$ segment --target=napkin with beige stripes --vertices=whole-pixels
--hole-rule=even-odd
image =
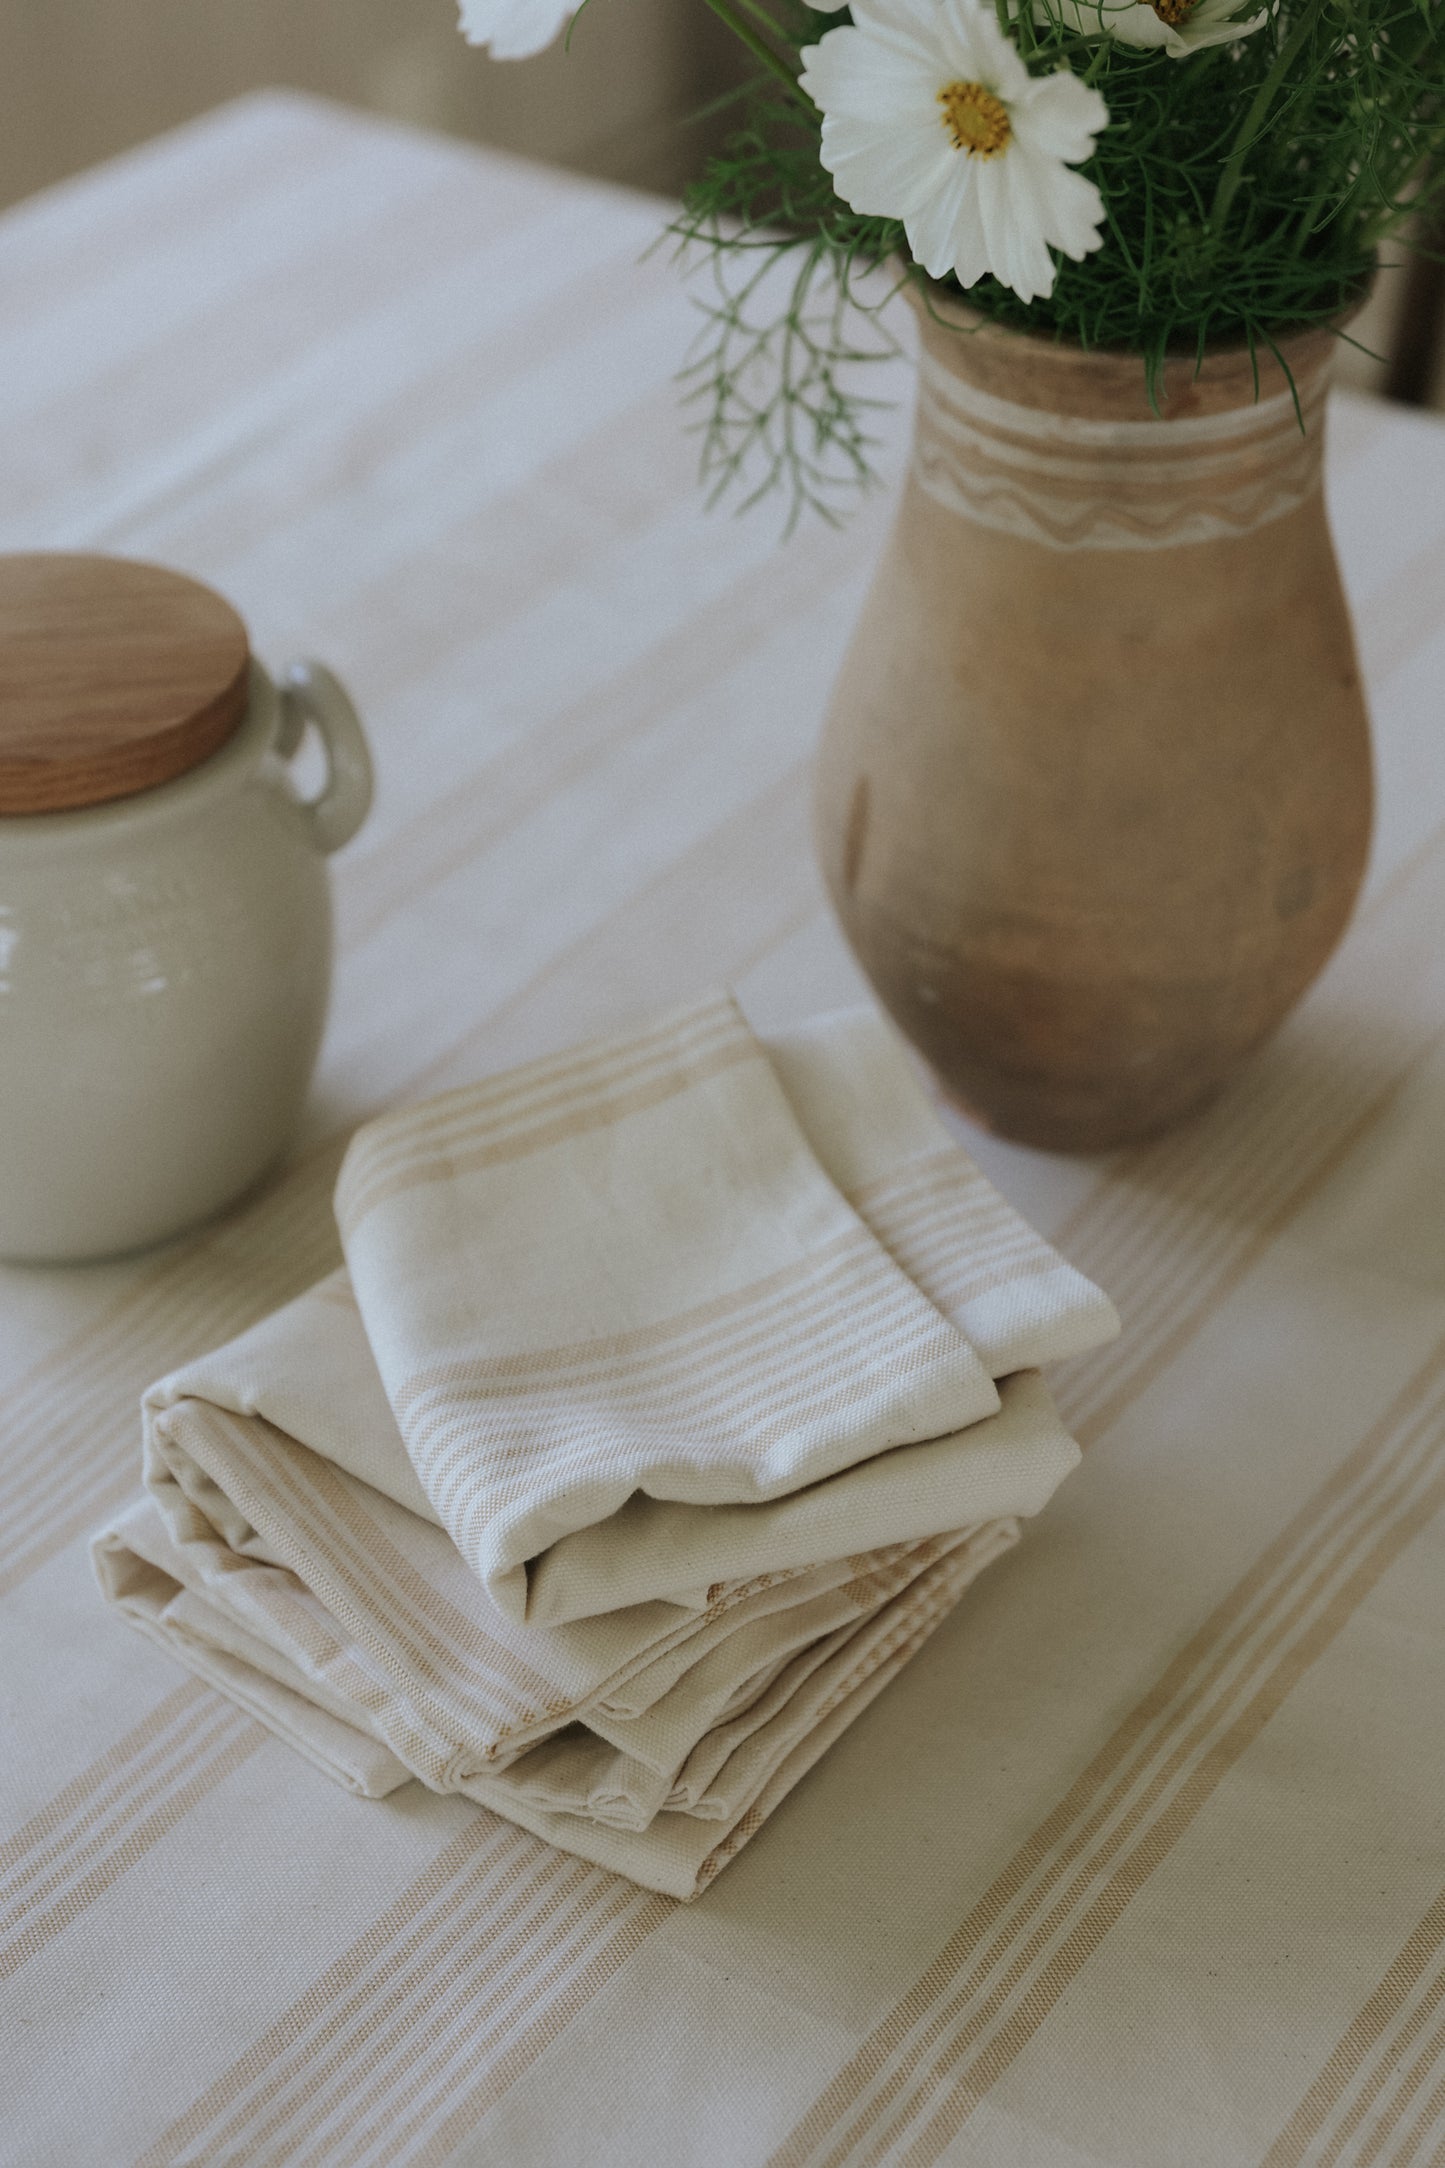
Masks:
[[[181,1368],[144,1396],[144,1491],[94,1542],[102,1591],[131,1621],[353,1790],[379,1797],[412,1779],[476,1799],[557,1844],[680,1898],[703,1889],[801,1775],[893,1676],[1078,1461],[1037,1369],[1117,1332],[1113,1306],[1014,1214],[940,1125],[887,1026],[860,1011],[759,1040],[728,996],[714,996],[634,1036],[542,1061],[370,1124],[353,1141],[335,1195],[347,1267],[227,1347]]]

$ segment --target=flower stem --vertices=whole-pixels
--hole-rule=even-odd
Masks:
[[[797,79],[783,58],[743,17],[730,0],[706,0],[706,4],[733,33],[787,88],[792,97],[808,112],[814,111],[812,102],[800,88]]]
[[[772,37],[786,45],[788,42],[787,33],[768,10],[757,0],[736,0],[736,4]]]
[[[1218,238],[1242,179],[1247,156],[1262,128],[1291,66],[1310,35],[1321,10],[1322,0],[1312,0],[1280,47],[1273,62],[1247,110],[1220,175],[1209,216],[1209,226]]]

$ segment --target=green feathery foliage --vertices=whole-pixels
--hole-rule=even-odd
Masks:
[[[1062,258],[1051,297],[1028,304],[990,278],[969,289],[969,303],[992,320],[1086,346],[1137,351],[1152,380],[1166,352],[1242,343],[1268,345],[1282,332],[1338,318],[1366,288],[1379,245],[1445,189],[1445,7],[1440,0],[1264,0],[1269,20],[1250,37],[1176,59],[1070,29],[1054,18],[1051,0],[1020,17],[999,0],[1000,15],[1035,73],[1065,65],[1102,93],[1111,116],[1084,171],[1099,186],[1106,212],[1103,245],[1078,263]],[[880,293],[917,273],[897,222],[853,214],[836,196],[820,157],[821,117],[796,85],[799,50],[849,18],[783,0],[769,13],[760,0],[708,0],[747,37],[761,65],[736,132],[689,192],[676,231],[711,267],[705,326],[688,371],[691,398],[703,409],[704,474],[718,492],[740,483],[747,502],[782,484],[796,513],[809,504],[831,517],[848,489],[869,478],[869,398],[858,389],[854,366],[897,351],[878,318]]]

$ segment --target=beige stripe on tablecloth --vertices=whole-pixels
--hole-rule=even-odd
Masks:
[[[1396,2158],[1403,2164],[1420,2159],[1420,2146],[1428,2141],[1431,2135],[1440,2131],[1442,2120],[1445,2116],[1445,2079],[1441,2079],[1433,2089],[1403,2136]],[[1423,2168],[1441,2168],[1445,2161],[1445,2136],[1441,2136],[1435,2147],[1423,2164]],[[1437,2036],[1434,2053],[1438,2056],[1442,2042]]]
[[[441,2159],[676,1906],[560,1852],[481,1810],[396,1900],[147,2149],[134,2168],[177,2168],[181,2162],[294,2159],[304,2132],[375,2097],[402,2095],[409,2113],[396,2124],[398,2148],[391,2156],[417,2168]],[[347,2155],[327,2144],[328,2168],[340,2168]]]
[[[602,760],[663,714],[682,711],[716,679],[719,647],[731,653],[740,639],[759,644],[786,631],[839,585],[861,560],[868,546],[857,533],[823,539],[818,549],[750,562],[634,659],[536,721],[524,737],[469,773],[453,780],[444,801],[432,801],[369,848],[363,844],[343,902],[343,923],[355,944],[373,939],[395,916],[466,867],[539,804],[581,757]],[[809,892],[818,897],[816,875],[797,845],[807,823],[798,817],[788,823],[788,852],[768,865],[768,885],[787,880],[790,870],[807,867]],[[487,1064],[489,1017],[474,1019],[451,1051],[433,1057],[431,1067],[478,1049],[468,1068]],[[735,958],[720,959],[714,945],[705,964],[671,994],[677,1000],[698,985],[739,976]],[[729,922],[766,892],[761,886],[740,899],[730,885],[726,898]],[[635,990],[638,1008],[655,1011],[660,996],[651,985]],[[752,801],[728,814],[722,828],[755,818]],[[616,1022],[614,1003],[594,1020],[597,1029]],[[783,789],[802,767],[792,765],[770,788]],[[724,866],[735,871],[740,853],[728,851]],[[670,925],[649,913],[649,932]],[[715,938],[717,918],[709,913],[708,930]],[[652,877],[667,879],[677,861]]]
[[[1346,2160],[1355,2165],[1362,2153],[1347,2151],[1378,2103],[1402,2074],[1404,2059],[1445,1999],[1445,1970],[1440,1955],[1445,1949],[1445,1889],[1441,1892],[1398,1949],[1374,1992],[1327,2055],[1326,2063],[1261,2163],[1261,2168],[1331,2168]]]
[[[1424,2168],[1438,2168],[1445,2157],[1445,2131],[1441,2128],[1445,2115],[1445,2075],[1441,2075],[1425,2096],[1401,2134],[1395,2149],[1395,2159],[1402,2168],[1419,2159],[1421,2146],[1434,2137],[1438,2140]],[[1407,2082],[1407,2091],[1413,2091],[1427,2082],[1430,2075],[1440,2070],[1445,2052],[1445,2025],[1437,2027],[1429,2043],[1416,2060]],[[1359,2157],[1360,2167],[1381,2158],[1380,2151],[1362,2151]],[[1391,2125],[1382,2128],[1381,2143],[1386,2143]]]
[[[1445,917],[1445,829],[1443,822],[1413,856],[1397,885],[1363,916],[1308,1007],[1251,1073],[1248,1092],[1235,1093],[1202,1122],[1128,1156],[1115,1179],[1087,1197],[1051,1236],[1081,1271],[1111,1291],[1128,1328],[1112,1364],[1091,1355],[1072,1365],[1063,1401],[1070,1426],[1086,1445],[1113,1423],[1134,1391],[1169,1365],[1208,1315],[1256,1264],[1291,1217],[1320,1189],[1393,1102],[1409,1075],[1439,1043],[1445,1028],[1445,955],[1435,930]],[[1333,1020],[1331,1041],[1292,1061],[1291,1046],[1323,1012]]]
[[[367,2052],[367,2072],[350,2080],[343,2098],[318,2098],[312,2082],[302,2104],[276,2108],[247,2130],[247,2157],[256,2146],[280,2145],[289,2159],[304,2148],[320,2148],[327,2162],[342,2162],[372,2148],[417,2109],[427,2119],[435,2116],[447,2082],[463,2082],[473,2074],[472,2037],[510,2003],[544,1997],[577,1969],[577,1956],[626,1919],[634,1932],[612,1939],[628,1948],[636,1934],[634,1900],[616,1887],[599,1893],[588,1880],[585,1862],[574,1866],[549,1851],[521,1862],[506,1877],[506,1904],[473,1905],[470,1917],[449,1920],[427,1954],[433,1968],[428,1999],[409,2013],[410,2021],[400,2032],[392,2009],[358,2027]],[[483,1937],[488,1954],[476,1969],[455,1949],[458,1933],[468,1930]],[[439,1999],[458,1976],[468,1976],[470,1994],[464,2010]],[[512,1938],[522,1935],[532,1944],[540,1933],[548,1941],[548,1962],[538,1966]],[[518,2043],[525,2056],[535,2051],[530,2037]]]
[[[1331,2152],[1341,2168],[1373,2168],[1387,2159],[1393,2168],[1411,2168],[1420,2161],[1422,2148],[1433,2136],[1439,2141],[1428,2162],[1437,2164],[1445,2150],[1445,2132],[1440,2128],[1445,2109],[1445,2022],[1438,2023],[1407,2064],[1402,2062],[1411,2045],[1403,2037],[1391,2076],[1394,2084],[1383,2093],[1372,2121],[1354,2134],[1355,2143],[1345,2142]]]
[[[1368,1436],[1311,1498],[1114,1733],[1094,1762],[1009,1862],[937,1958],[873,2031],[772,2157],[770,2168],[866,2168],[886,2158],[920,2168],[934,2162],[1040,2026],[1116,1920],[1310,1666],[1324,1653],[1394,1560],[1445,1504],[1445,1347],[1442,1340]]]
[[[1445,2000],[1445,1892],[1443,1888],[1404,1941],[1368,2000],[1333,2047],[1318,2076],[1263,2159],[1260,2168],[1362,2168],[1367,2155],[1360,2148],[1383,2127],[1376,2106],[1386,2103],[1409,2067],[1405,2060]],[[1445,2050],[1437,2027],[1433,2050],[1435,2061]]]
[[[242,1711],[201,1689],[178,1690],[27,1822],[0,1850],[0,1980],[8,1979],[71,1925],[239,1766],[270,1741],[270,1735]]]
[[[815,869],[796,841],[806,830],[808,767],[800,761],[735,809],[679,857],[656,869],[638,888],[540,968],[526,985],[497,1002],[479,1023],[429,1060],[407,1086],[408,1094],[457,1088],[470,1072],[499,1060],[526,1060],[538,1044],[581,1031],[612,1033],[622,1015],[651,1012],[660,1000],[680,1004],[700,984],[742,981],[827,917]],[[727,952],[719,950],[711,902],[727,886],[730,936]]]

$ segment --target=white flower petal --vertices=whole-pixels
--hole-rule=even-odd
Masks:
[[[1100,94],[1063,69],[1032,83],[1030,94],[1014,115],[1015,133],[1024,141],[1069,164],[1081,163],[1093,154],[1094,140],[1107,124],[1108,110]]]
[[[1267,11],[1261,11],[1246,20],[1221,22],[1213,27],[1196,25],[1192,18],[1172,34],[1168,49],[1172,57],[1183,57],[1191,52],[1237,41],[1261,28],[1267,20]]]
[[[980,82],[1009,104],[1027,92],[1030,78],[1014,44],[1001,33],[993,9],[979,4],[979,0],[935,0],[937,49],[952,76]]]
[[[1196,4],[1178,29],[1178,35],[1187,49],[1196,49],[1236,40],[1251,34],[1266,22],[1268,10],[1262,9],[1246,19],[1240,19],[1239,11],[1244,0],[1196,0]]]
[[[979,209],[978,191],[972,175],[967,175],[967,184],[960,197],[954,230],[954,269],[961,285],[967,288],[977,283],[989,270],[988,254]]]
[[[880,132],[863,123],[846,119],[824,121],[822,155],[839,195],[851,208],[868,215],[907,219],[943,187],[957,158],[943,129],[935,123],[926,130]]]
[[[1238,11],[1245,0],[1196,0],[1196,4],[1177,26],[1164,23],[1148,0],[1034,0],[1035,19],[1053,21],[1089,34],[1105,34],[1139,49],[1163,49],[1176,59],[1208,47],[1236,41],[1260,28],[1267,18],[1267,10],[1239,20]]]
[[[460,30],[469,43],[488,47],[494,60],[513,60],[530,58],[552,44],[573,15],[580,0],[459,0]]]
[[[1076,262],[1103,245],[1104,202],[1095,184],[1083,175],[1068,169],[1061,172],[1052,167],[1041,173],[1035,168],[1036,197],[1047,204],[1040,224],[1046,241]],[[1031,165],[1036,154],[1025,152],[1018,163]]]
[[[1143,49],[1167,48],[1178,41],[1178,34],[1158,16],[1146,0],[1135,0],[1132,8],[1110,11],[1107,31],[1121,42]]]
[[[911,42],[919,51],[934,55],[937,44],[936,21],[937,17],[936,0],[853,0],[852,12],[854,24],[879,41]]]
[[[827,115],[849,115],[894,126],[926,109],[938,126],[937,69],[927,55],[915,55],[877,44],[860,29],[844,26],[825,34],[819,44],[804,48],[800,56],[804,64],[799,83]]]
[[[979,177],[978,200],[983,229],[995,276],[1026,302],[1051,294],[1056,272],[1043,235],[1046,208],[1026,157],[995,159]]]
[[[907,220],[906,231],[914,257],[932,277],[942,278],[958,268],[962,242],[970,231],[976,238],[975,256],[982,241],[975,213],[970,225],[964,228],[963,207],[974,203],[974,179],[966,159],[953,156],[945,180],[922,207]],[[960,283],[972,283],[960,274]],[[982,274],[974,269],[973,278]]]

